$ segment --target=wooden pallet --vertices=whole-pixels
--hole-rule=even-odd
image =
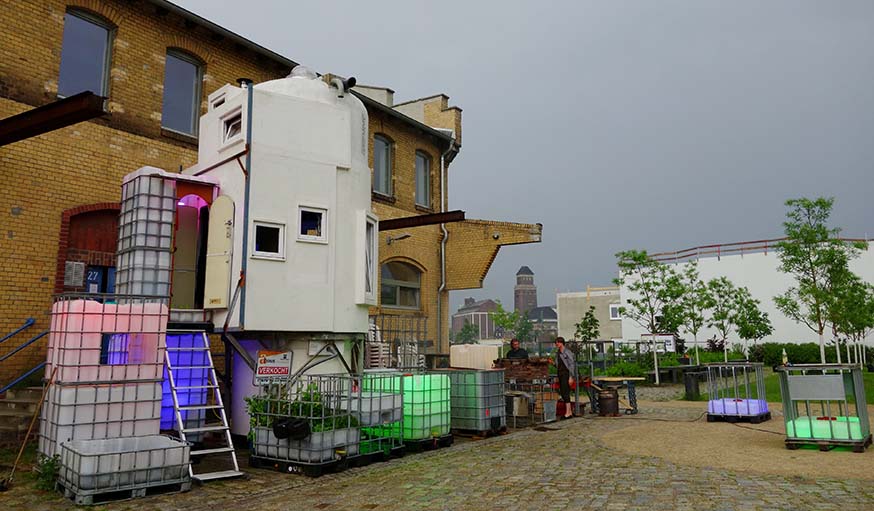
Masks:
[[[866,439],[858,441],[834,441],[818,439],[803,440],[793,439],[786,439],[785,444],[787,449],[794,450],[798,449],[803,446],[817,446],[819,450],[824,452],[829,451],[837,447],[850,447],[854,453],[864,453],[868,446],[872,445],[872,436],[868,435]]]
[[[436,437],[418,440],[403,441],[407,452],[414,452],[412,453],[427,451],[451,446],[455,439],[451,433],[440,437]]]
[[[72,500],[76,505],[83,506],[113,502],[164,494],[169,494],[189,491],[191,488],[191,480],[187,481],[152,486],[144,488],[132,488],[120,490],[99,491],[95,490],[81,491],[65,487],[62,482],[57,483],[56,488],[63,493],[65,497]]]
[[[720,422],[735,423],[744,422],[754,424],[758,424],[771,419],[771,412],[767,412],[763,414],[749,416],[739,415],[707,414],[707,422]]]
[[[485,439],[485,438],[507,434],[507,426],[502,426],[496,429],[482,430],[451,429],[451,435],[478,440]]]

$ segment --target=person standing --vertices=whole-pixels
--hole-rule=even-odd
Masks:
[[[556,355],[554,363],[557,369],[559,388],[561,399],[565,404],[565,411],[564,418],[568,418],[572,417],[572,411],[570,397],[570,386],[576,383],[574,379],[575,371],[575,362],[572,352],[565,346],[565,340],[562,336],[555,339]]]
[[[514,338],[511,342],[511,350],[508,351],[505,358],[510,359],[529,359],[528,351],[520,347],[520,341]]]

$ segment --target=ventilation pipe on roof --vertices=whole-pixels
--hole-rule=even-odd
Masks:
[[[348,92],[357,82],[356,77],[351,77],[345,80],[341,79],[337,77],[335,77],[330,80],[331,84],[335,86],[338,90],[338,98],[343,98],[346,92]]]

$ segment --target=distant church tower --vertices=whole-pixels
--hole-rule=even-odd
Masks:
[[[516,284],[514,288],[514,310],[523,314],[537,307],[537,289],[534,283],[534,274],[530,268],[526,266],[522,266],[518,271],[516,275]]]

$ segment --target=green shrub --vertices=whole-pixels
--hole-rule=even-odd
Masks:
[[[607,376],[634,377],[640,377],[645,375],[646,369],[642,366],[636,363],[626,362],[619,362],[608,368],[606,372]]]
[[[51,457],[40,455],[34,470],[36,474],[36,487],[41,490],[48,491],[54,491],[58,477],[60,465],[60,455],[56,455]]]

